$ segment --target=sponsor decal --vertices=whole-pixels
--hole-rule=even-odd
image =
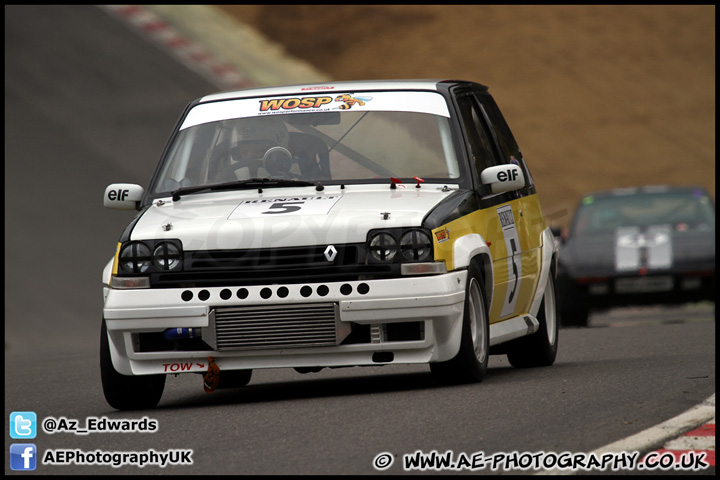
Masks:
[[[334,98],[330,96],[322,96],[283,98],[276,98],[260,100],[260,112],[286,111],[290,111],[298,109],[318,109],[334,101],[343,103],[338,108],[342,110],[346,110],[351,108],[356,105],[365,106],[367,102],[371,101],[373,97],[367,96],[355,96],[352,94],[341,94]]]
[[[516,182],[518,175],[518,170],[510,169],[506,171],[499,171],[497,174],[497,178],[499,182]]]
[[[373,96],[363,96],[352,94],[324,95],[296,95],[284,97],[267,97],[263,99],[238,99],[200,104],[191,109],[179,130],[211,122],[268,115],[303,113],[354,109],[361,107],[366,110],[381,111],[416,112],[449,117],[448,107],[444,98],[436,92],[371,92]]]
[[[343,109],[349,109],[355,105],[364,106],[368,102],[372,100],[372,97],[368,96],[354,96],[350,94],[343,94],[336,97],[335,100],[337,102],[342,102],[344,103],[338,108]]]
[[[442,243],[448,240],[449,240],[449,231],[446,227],[445,229],[437,231],[435,233],[438,243]]]
[[[283,110],[308,109],[312,108],[315,109],[332,102],[332,97],[326,96],[321,97],[288,98],[277,98],[266,100],[260,100],[260,112]]]
[[[283,215],[327,215],[332,208],[341,197],[338,195],[326,195],[324,196],[292,196],[273,198],[247,200],[242,202],[230,215],[227,219],[259,218]]]
[[[325,90],[332,90],[336,87],[330,86],[317,86],[315,87],[305,87],[301,88],[301,91],[306,91]]]

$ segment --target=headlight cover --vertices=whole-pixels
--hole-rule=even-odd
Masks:
[[[432,259],[432,240],[429,233],[420,229],[414,229],[404,232],[400,238],[400,251],[404,261],[413,262],[424,262]]]
[[[395,263],[428,262],[433,261],[433,242],[429,231],[421,228],[396,228],[392,229],[374,230],[369,232],[367,244],[368,258],[368,263]]]
[[[181,261],[181,253],[179,248],[172,242],[160,242],[154,249],[152,259],[154,265],[159,269],[163,271],[170,271],[178,268]]]
[[[151,265],[151,253],[149,247],[145,244],[141,242],[130,242],[122,246],[119,258],[119,271],[122,271],[123,273],[136,274],[146,273]]]
[[[118,275],[147,275],[153,273],[175,271],[180,270],[182,265],[182,245],[179,240],[146,240],[142,241],[131,241],[124,244],[121,248],[118,260]]]
[[[368,251],[372,260],[379,262],[387,262],[389,263],[393,261],[398,251],[398,243],[394,236],[385,231],[381,231],[370,238]]]

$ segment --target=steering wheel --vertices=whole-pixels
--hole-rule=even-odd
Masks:
[[[263,157],[263,161],[265,165],[265,168],[272,177],[290,177],[290,170],[292,166],[292,154],[285,147],[275,146],[266,151]]]

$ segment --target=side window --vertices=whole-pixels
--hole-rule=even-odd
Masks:
[[[500,147],[503,159],[501,163],[514,163],[513,158],[520,165],[523,170],[528,181],[528,185],[533,185],[534,182],[521,153],[518,145],[510,129],[494,99],[488,94],[477,93],[477,98],[480,103],[493,132],[495,139]]]
[[[478,173],[489,166],[493,166],[499,163],[492,150],[492,143],[484,125],[483,114],[471,93],[457,97],[458,104],[465,132],[467,134],[476,168]]]

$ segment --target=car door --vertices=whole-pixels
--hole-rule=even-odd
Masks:
[[[498,164],[515,164],[520,166],[525,176],[525,187],[512,193],[515,198],[498,207],[499,214],[504,213],[506,217],[500,219],[503,226],[503,233],[509,256],[512,260],[509,282],[511,283],[506,294],[506,301],[500,315],[518,315],[529,312],[538,282],[541,264],[542,234],[545,224],[532,176],[518,145],[505,119],[495,101],[489,93],[475,90],[475,95],[488,127]]]
[[[493,257],[493,294],[489,315],[491,324],[528,312],[534,295],[539,269],[539,236],[531,238],[534,234],[527,226],[528,220],[538,220],[532,201],[528,200],[535,187],[498,194],[490,194],[476,181],[476,187],[480,200],[480,206],[483,211],[482,220],[474,226],[486,241]],[[471,159],[478,176],[487,167],[515,163],[522,166],[519,151],[506,155],[500,144],[500,136],[480,100],[482,92],[467,91],[458,93],[456,98],[471,154]],[[528,179],[527,184],[532,185],[532,180]],[[507,141],[507,136],[503,135],[503,141]]]
[[[471,90],[458,92],[456,98],[471,157],[471,163],[476,174],[474,185],[480,200],[480,213],[475,216],[472,226],[473,232],[482,236],[491,252],[493,265],[493,292],[488,320],[491,324],[511,316],[517,303],[517,295],[521,272],[521,264],[519,260],[519,243],[512,210],[512,202],[517,203],[515,193],[491,194],[484,190],[479,181],[480,173],[486,168],[498,165],[498,156],[480,105]]]

